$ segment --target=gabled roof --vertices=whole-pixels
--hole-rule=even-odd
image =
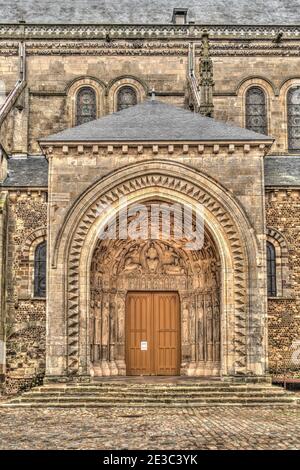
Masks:
[[[199,142],[203,141],[228,142],[241,141],[245,142],[256,141],[272,142],[272,138],[210,118],[204,117],[196,113],[151,99],[142,103],[79,126],[71,128],[45,138],[40,139],[40,143],[59,142],[135,142],[168,142],[183,141],[187,142],[194,141]]]
[[[32,23],[82,23],[118,23],[125,24],[131,23],[136,24],[171,23],[173,8],[181,7],[188,8],[188,20],[203,24],[238,24],[267,25],[276,24],[280,25],[295,24],[300,23],[300,0],[294,0],[172,0],[65,0],[61,2],[54,0],[0,0],[0,9],[1,13],[0,22],[17,22],[22,19]]]

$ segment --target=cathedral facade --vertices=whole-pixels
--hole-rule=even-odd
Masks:
[[[238,15],[233,3],[232,12],[221,0],[217,3],[189,1],[181,8],[171,2],[138,2],[137,11],[116,8],[115,2],[66,2],[65,9],[50,1],[47,11],[40,12],[36,1],[21,3],[18,20],[8,8],[4,8],[4,20],[0,27],[0,159],[0,371],[2,392],[12,394],[38,383],[91,381],[95,377],[139,375],[213,377],[228,381],[268,381],[279,373],[299,374],[300,314],[300,29],[283,1],[279,18],[275,9],[257,17],[242,0]],[[192,244],[185,227],[194,235],[201,220],[201,244]],[[86,5],[81,15],[79,3]]]

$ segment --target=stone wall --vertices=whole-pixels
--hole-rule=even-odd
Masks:
[[[294,351],[293,342],[300,341],[300,255],[299,251],[300,241],[299,228],[300,230],[300,190],[272,189],[267,190],[266,205],[267,226],[279,231],[287,241],[288,256],[289,279],[284,279],[289,285],[284,288],[282,297],[269,298],[268,303],[268,312],[269,360],[269,364],[271,373],[276,373],[286,369],[299,374],[300,368],[300,364],[294,364],[292,357]]]
[[[30,153],[41,153],[37,139],[62,130],[73,125],[74,101],[77,90],[76,84],[93,86],[98,96],[97,117],[115,111],[115,98],[119,85],[132,85],[137,89],[139,101],[145,99],[148,92],[154,88],[159,99],[174,105],[184,106],[187,89],[187,77],[188,43],[167,38],[165,41],[143,41],[131,40],[125,41],[100,42],[96,45],[88,41],[74,42],[70,41],[48,42],[31,41],[27,46],[27,84],[28,96],[24,101],[24,109],[15,112],[8,118],[1,136],[7,150],[16,152],[27,148]],[[229,41],[217,41],[211,38],[211,51],[214,68],[214,94],[215,118],[231,122],[241,126],[245,126],[245,94],[248,87],[254,85],[262,87],[266,95],[268,120],[268,133],[277,139],[273,151],[284,153],[288,151],[286,120],[286,98],[288,87],[300,84],[300,59],[295,53],[295,47],[299,46],[299,41],[287,42],[276,49],[268,43],[250,45],[249,40]],[[17,43],[12,43],[9,51],[0,43],[0,75],[9,92],[18,77],[18,65],[15,55],[17,51]],[[198,73],[201,50],[199,44],[196,48],[196,68]],[[23,137],[16,140],[15,133]]]
[[[5,300],[6,274],[5,270],[6,268],[6,250],[7,228],[7,194],[8,193],[4,192],[0,194],[0,390],[2,387],[2,382],[4,381],[5,373],[5,307]]]
[[[28,191],[9,192],[8,223],[8,252],[7,275],[7,309],[6,332],[6,376],[5,389],[6,393],[14,393],[34,384],[44,376],[45,363],[46,302],[46,299],[34,298],[33,281],[33,260],[35,243],[44,238],[46,228],[47,206],[45,192],[30,190]]]

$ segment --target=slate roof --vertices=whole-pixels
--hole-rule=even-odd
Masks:
[[[274,186],[278,187],[283,186],[300,186],[300,156],[294,156],[270,156],[265,158],[265,186]]]
[[[173,8],[189,8],[188,20],[203,24],[241,24],[264,25],[276,24],[283,25],[300,23],[300,0],[294,0],[174,0],[65,0],[61,2],[54,0],[0,0],[0,22],[17,22],[21,19],[33,23],[125,23],[142,24],[165,23],[170,24]]]
[[[44,156],[29,156],[25,158],[19,158],[14,156],[8,159],[8,176],[4,182],[0,187],[48,187],[48,162]]]
[[[142,103],[79,126],[74,127],[42,139],[41,142],[102,142],[129,142],[134,141],[151,142],[198,141],[272,141],[273,139],[264,135],[260,134],[210,118],[204,117],[196,113],[155,100],[149,99]]]

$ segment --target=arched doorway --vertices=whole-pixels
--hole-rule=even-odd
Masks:
[[[124,196],[129,204],[158,199],[166,202],[190,204],[196,214],[202,207],[208,238],[210,234],[220,262],[221,377],[226,379],[264,375],[267,366],[265,299],[265,285],[263,255],[264,245],[260,244],[243,208],[228,190],[208,176],[183,164],[159,160],[136,163],[120,169],[96,182],[81,195],[70,209],[51,247],[51,268],[48,278],[53,290],[49,289],[47,353],[47,377],[66,377],[70,380],[89,380],[92,373],[90,356],[91,267],[99,240],[98,232],[122,205]],[[182,323],[185,315],[194,316],[193,312],[184,307],[188,303],[183,295],[181,299]],[[183,365],[186,354],[186,342],[181,338]],[[98,207],[107,204],[108,210],[100,213]],[[191,373],[193,364],[189,363],[188,373]]]
[[[90,282],[90,312],[89,321],[91,365],[95,376],[123,375],[193,375],[202,376],[220,375],[220,259],[215,245],[208,231],[205,231],[203,246],[196,250],[189,249],[187,239],[172,236],[173,228],[169,239],[162,236],[156,239],[98,239],[92,258]],[[149,215],[154,201],[146,203]]]

